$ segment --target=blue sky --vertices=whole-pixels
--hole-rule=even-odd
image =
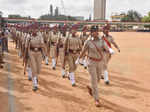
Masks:
[[[7,16],[9,14],[20,14],[23,16],[29,16],[36,17],[36,18],[43,14],[44,14],[48,13],[49,9],[49,5],[52,4],[55,6],[59,6],[61,10],[61,13],[67,13],[68,15],[77,16],[85,16],[86,18],[90,15],[88,14],[93,14],[93,0],[33,0],[0,0],[0,12],[1,10],[4,14],[4,16]],[[146,15],[150,10],[150,0],[107,0],[107,18],[109,18],[113,12],[114,13],[127,12],[128,10],[133,9],[139,11],[142,15]],[[62,5],[62,1],[64,2],[65,12]]]

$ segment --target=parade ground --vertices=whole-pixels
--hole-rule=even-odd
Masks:
[[[99,84],[100,101],[102,102],[102,106],[99,108],[95,107],[93,98],[89,95],[86,86],[90,84],[89,75],[86,69],[79,65],[76,74],[77,87],[72,87],[70,82],[67,78],[63,79],[61,76],[61,70],[60,63],[58,63],[56,70],[52,70],[50,63],[48,66],[43,63],[42,66],[42,71],[39,77],[39,89],[36,93],[32,91],[32,82],[29,82],[27,76],[23,74],[24,69],[22,65],[22,60],[18,56],[17,51],[14,44],[10,40],[9,45],[9,53],[5,53],[5,64],[4,69],[0,69],[0,112],[150,112],[150,33],[130,32],[114,32],[110,33],[115,39],[121,50],[121,53],[115,52],[109,65],[110,85],[105,85],[103,79]]]

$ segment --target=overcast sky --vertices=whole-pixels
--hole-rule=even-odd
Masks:
[[[1,11],[5,14],[2,16],[8,16],[8,14],[19,14],[23,16],[29,16],[36,17],[36,18],[43,14],[45,14],[49,12],[49,5],[52,4],[55,6],[59,6],[61,10],[61,13],[65,13],[64,12],[69,15],[76,16],[85,16],[86,18],[89,17],[89,14],[93,14],[93,1],[95,0],[0,0],[0,11]],[[127,10],[132,9],[139,11],[142,15],[146,15],[150,10],[150,0],[107,0],[107,20],[111,15],[112,13],[121,12],[127,12]],[[63,7],[63,3],[60,1],[64,1],[64,8]]]

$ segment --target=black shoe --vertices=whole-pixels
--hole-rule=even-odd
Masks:
[[[68,75],[68,80],[70,80],[70,77]]]
[[[51,69],[56,70],[56,68],[54,67]]]
[[[32,78],[30,77],[27,79],[30,81],[32,81]]]
[[[108,81],[106,81],[105,84],[108,85],[111,83]]]
[[[65,78],[65,75],[63,75],[62,78]]]
[[[1,66],[0,64],[0,68],[3,68],[2,64]]]
[[[72,87],[76,87],[76,86],[75,82],[73,85],[72,83]]]
[[[81,66],[85,65],[81,63],[80,63]]]
[[[101,75],[101,79],[104,79],[104,77],[105,76]]]
[[[35,92],[39,89],[38,88],[37,86],[34,86],[32,90]]]
[[[87,86],[88,92],[90,96],[94,96],[93,95],[91,87]]]
[[[0,63],[5,64],[5,62],[4,61],[0,62]]]

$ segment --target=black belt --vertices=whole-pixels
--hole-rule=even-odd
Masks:
[[[52,42],[50,43],[54,46],[56,46],[56,42]]]
[[[69,53],[71,53],[75,54],[80,52],[80,50],[73,50],[69,49]]]
[[[102,58],[98,59],[96,58],[90,57],[88,58],[94,61],[99,62],[103,59]]]
[[[59,48],[63,48],[63,45],[60,45]]]
[[[30,48],[31,51],[38,52],[42,50],[41,48]]]

